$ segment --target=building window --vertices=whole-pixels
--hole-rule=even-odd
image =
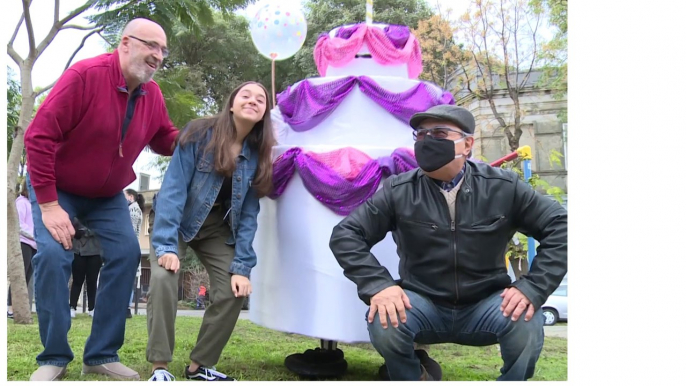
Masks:
[[[140,177],[139,191],[145,191],[149,190],[150,176],[150,175],[142,173],[141,172]]]
[[[149,220],[150,216],[149,214],[145,214],[144,217],[144,221],[142,225],[142,226],[144,229],[144,235],[149,236]]]

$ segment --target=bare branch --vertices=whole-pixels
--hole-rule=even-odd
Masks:
[[[57,24],[59,21],[59,12],[60,0],[55,0],[54,12],[53,25]]]
[[[23,60],[10,44],[8,44],[7,51],[8,49],[8,54],[14,61],[17,65],[21,67]]]
[[[59,21],[59,25],[62,26],[81,14],[88,9],[97,2],[95,1],[97,0],[88,0],[86,3],[69,13],[66,17]]]
[[[24,16],[23,11],[19,21],[16,26],[13,34],[8,44],[8,45],[12,46],[15,40],[21,26],[24,20]]]
[[[70,24],[71,25],[65,25],[59,29],[62,30],[73,29],[86,31],[90,31],[100,28],[97,26],[82,26]]]
[[[49,85],[45,87],[39,89],[33,92],[33,97],[36,98],[40,96],[40,95],[54,87],[59,77]]]
[[[95,34],[100,34],[104,29],[104,27],[100,27],[97,29],[92,31],[83,37],[79,46],[75,50],[72,54],[67,63],[63,71],[66,71],[70,66],[73,60],[77,54],[84,46],[87,39],[91,36]],[[34,98],[36,98],[45,92],[51,89],[56,84],[57,80],[56,80],[49,85],[34,92]]]
[[[36,58],[40,56],[54,39],[57,34],[64,25],[73,19],[81,14],[95,4],[96,0],[88,0],[87,2],[78,8],[70,12],[66,17],[54,24],[42,42],[38,45]],[[59,0],[56,0],[56,7],[59,6]]]
[[[29,43],[29,53],[28,57],[30,58],[35,56],[36,51],[35,38],[29,9],[31,4],[31,0],[23,0],[23,9],[24,19],[27,31]]]
[[[500,0],[500,17],[502,25],[501,34],[501,39],[503,47],[504,59],[504,74],[506,82],[506,86],[508,91],[513,99],[512,94],[513,94],[512,85],[510,81],[510,68],[509,61],[510,59],[508,54],[509,34],[506,40],[505,28],[506,24],[505,15],[506,11],[503,5],[503,0]],[[517,44],[516,29],[515,30],[515,49]],[[515,51],[516,61],[518,61],[518,56],[516,48]],[[517,23],[515,13],[515,24]],[[517,71],[515,71],[515,76],[517,76]]]
[[[99,28],[90,32],[82,38],[80,45],[77,47],[71,56],[66,65],[64,69],[65,72],[68,69],[76,55],[84,46],[85,45],[85,41],[91,36],[95,34],[98,34],[104,30],[104,27],[99,27]]]
[[[537,15],[536,23],[536,27],[534,28],[533,35],[533,50],[532,60],[529,69],[526,74],[520,86],[522,89],[528,80],[532,71],[538,53],[537,44],[537,40],[536,38],[539,25],[540,21],[540,15]]]

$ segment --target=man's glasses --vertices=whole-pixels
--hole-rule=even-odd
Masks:
[[[445,139],[449,136],[450,132],[460,133],[463,137],[468,135],[462,131],[446,127],[436,127],[428,129],[421,128],[417,130],[413,131],[413,137],[415,141],[422,141],[427,134],[433,138],[438,139]]]
[[[163,58],[167,58],[169,54],[169,50],[165,47],[161,47],[158,43],[144,40],[132,35],[128,35],[128,37],[132,38],[141,42],[145,44],[150,49],[155,51],[159,50],[162,54]]]

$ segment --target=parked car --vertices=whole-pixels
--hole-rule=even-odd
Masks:
[[[565,280],[563,284],[558,287],[550,296],[541,308],[544,316],[544,325],[550,326],[555,324],[559,321],[567,321],[568,314],[567,297],[567,285]]]

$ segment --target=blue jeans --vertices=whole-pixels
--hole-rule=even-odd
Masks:
[[[523,314],[516,323],[503,316],[500,307],[502,300],[499,291],[478,303],[458,309],[447,308],[436,305],[428,299],[412,291],[405,290],[412,308],[407,311],[407,322],[395,328],[389,322],[386,330],[380,324],[378,313],[368,328],[372,345],[385,360],[390,380],[419,380],[422,373],[419,360],[414,351],[414,343],[426,344],[453,343],[469,346],[485,346],[500,343],[502,359],[504,363],[498,381],[523,381],[532,377],[543,345],[544,337],[542,311],[538,310],[530,321],[525,322]]]
[[[111,198],[86,198],[58,190],[58,203],[68,214],[70,219],[77,217],[93,231],[101,244],[103,262],[96,299],[97,304],[103,305],[94,316],[90,335],[85,344],[83,363],[91,366],[120,361],[117,352],[124,342],[127,302],[140,258],[140,248],[132,227],[127,202],[122,192]],[[53,365],[63,367],[73,360],[74,356],[69,345],[67,335],[71,325],[68,282],[72,271],[73,252],[66,249],[51,236],[42,221],[42,214],[28,176],[27,180],[34,224],[34,230],[38,247],[32,261],[34,269],[35,294],[40,336],[44,349],[36,358],[39,365]]]

